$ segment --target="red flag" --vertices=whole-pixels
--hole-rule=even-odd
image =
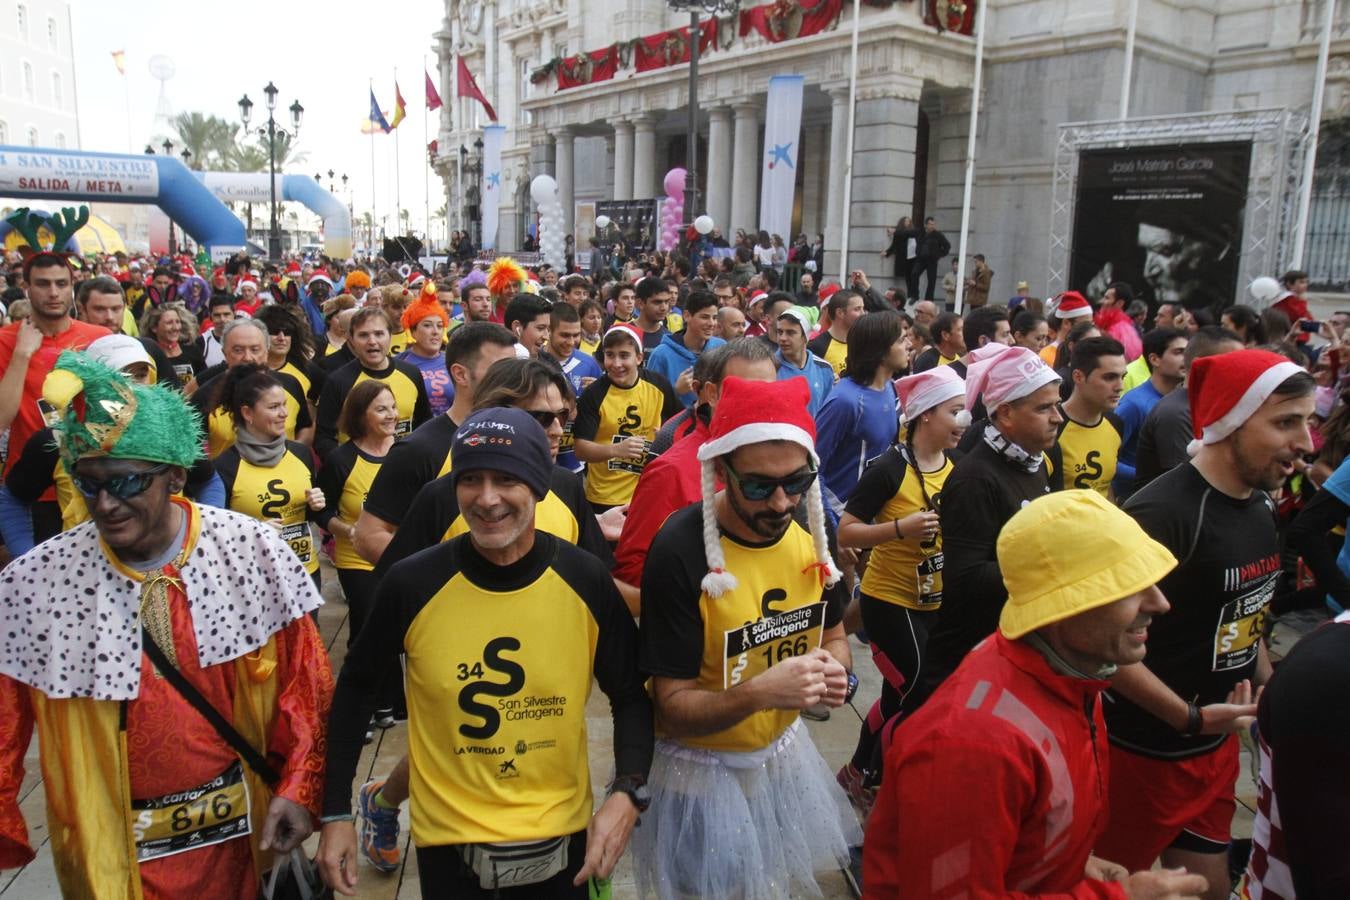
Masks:
[[[425,73],[425,81],[426,107],[428,111],[433,111],[440,108],[443,104],[441,98],[429,73]]]
[[[482,92],[471,74],[462,55],[458,58],[457,81],[457,95],[461,97],[468,97],[479,101],[483,106],[490,120],[496,123],[497,119],[495,111]]]

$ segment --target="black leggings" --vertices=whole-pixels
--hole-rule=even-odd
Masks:
[[[341,568],[336,571],[349,609],[349,627],[348,650],[352,647],[365,624],[373,613],[376,589],[378,585],[378,579],[373,571]],[[396,658],[382,677],[382,685],[377,694],[376,709],[403,709],[402,687],[402,669]]]
[[[860,608],[866,633],[870,641],[874,662],[884,678],[881,695],[864,718],[852,763],[858,770],[879,770],[881,736],[884,729],[902,710],[905,697],[917,682],[920,673],[929,630],[936,617],[936,611],[919,611],[887,602],[864,593],[860,597]]]
[[[587,884],[576,887],[571,884],[584,862],[587,835],[583,830],[571,836],[569,844],[568,864],[564,870],[546,881],[526,886],[494,890],[481,888],[477,875],[463,862],[457,846],[445,845],[416,848],[422,900],[458,900],[462,898],[528,898],[532,900],[588,900],[589,893]]]

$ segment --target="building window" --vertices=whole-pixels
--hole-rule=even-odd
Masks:
[[[59,73],[53,72],[51,76],[52,104],[59,109],[63,106],[63,97],[61,77]]]
[[[56,132],[54,139],[54,143],[57,148],[64,149],[67,147],[65,134],[62,132]]]
[[[9,140],[8,133],[8,124],[0,119],[0,144],[8,144]]]
[[[34,75],[32,65],[25,61],[22,66],[24,98],[30,103],[35,100],[35,92]]]
[[[518,105],[523,102],[530,99],[532,95],[532,85],[530,80],[531,70],[532,69],[531,62],[528,58],[522,58],[518,60],[518,75],[517,79],[518,93]]]
[[[29,146],[36,147],[39,145],[39,136],[38,129],[34,126],[30,126],[28,129],[28,142]]]
[[[28,36],[28,18],[27,9],[24,4],[17,5],[17,17],[18,35],[21,40],[26,40]]]
[[[58,31],[57,20],[53,17],[48,17],[47,22],[47,29],[49,44],[49,48],[54,51],[58,49]]]

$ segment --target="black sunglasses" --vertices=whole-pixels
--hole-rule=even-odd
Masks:
[[[150,486],[155,476],[171,468],[164,463],[143,471],[127,474],[100,481],[78,474],[72,474],[72,481],[81,494],[90,499],[96,498],[101,491],[106,491],[111,497],[123,501],[131,499],[145,492]]]
[[[749,501],[763,501],[769,499],[780,486],[788,496],[799,496],[805,493],[818,476],[818,470],[814,467],[805,472],[798,473],[779,479],[755,478],[742,478],[728,463],[724,462],[724,467],[730,479],[738,485],[743,496]]]
[[[557,411],[543,410],[523,410],[540,424],[546,431],[556,420],[561,428],[566,429],[570,415],[570,410],[565,408]]]

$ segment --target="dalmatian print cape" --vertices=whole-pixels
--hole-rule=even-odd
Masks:
[[[93,522],[86,522],[43,543],[13,562],[0,576],[0,672],[55,699],[84,698],[118,701],[136,698],[141,671],[140,584],[121,573],[104,557]],[[272,635],[323,603],[308,574],[275,530],[258,520],[227,510],[195,505],[201,524],[198,540],[181,572],[191,611],[201,667],[228,662],[263,647]]]

